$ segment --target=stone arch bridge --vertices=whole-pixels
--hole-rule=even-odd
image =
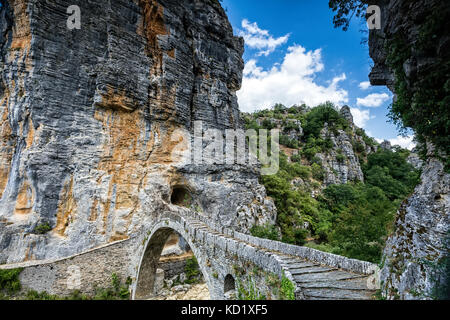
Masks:
[[[19,276],[24,290],[46,291],[51,294],[66,295],[77,289],[86,294],[93,294],[96,287],[106,287],[110,285],[111,275],[115,273],[122,278],[131,278],[130,292],[133,299],[147,299],[153,290],[157,264],[166,241],[173,231],[179,233],[188,243],[197,259],[210,293],[212,299],[229,299],[231,291],[237,291],[240,286],[247,287],[252,284],[262,296],[268,299],[276,299],[280,297],[277,288],[283,276],[294,282],[295,299],[371,299],[377,288],[378,278],[377,267],[371,263],[348,258],[312,249],[254,237],[212,224],[205,217],[186,209],[182,209],[174,211],[162,213],[157,221],[141,234],[126,240],[119,241],[86,251],[63,259],[25,262],[0,266],[1,269],[24,268]]]

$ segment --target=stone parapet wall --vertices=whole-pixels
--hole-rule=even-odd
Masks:
[[[198,261],[200,267],[213,299],[226,299],[224,285],[226,277],[231,275],[244,286],[248,285],[248,278],[252,278],[265,296],[274,299],[279,298],[278,293],[272,290],[268,277],[281,279],[283,275],[293,282],[296,299],[305,299],[300,282],[311,278],[298,278],[298,272],[303,273],[306,269],[298,270],[299,264],[330,272],[331,281],[347,279],[359,279],[364,283],[366,277],[373,271],[371,263],[346,258],[311,249],[253,237],[224,228],[220,229],[209,223],[201,222],[203,218],[186,209],[175,212],[164,212],[159,219],[148,231],[144,241],[138,237],[120,241],[60,260],[47,260],[6,265],[0,266],[0,269],[25,268],[20,275],[20,280],[25,290],[46,291],[51,294],[68,295],[78,288],[83,294],[94,295],[96,287],[106,288],[111,286],[111,277],[114,272],[123,280],[129,277],[132,281],[130,290],[133,298],[143,299],[152,294],[156,269],[160,266],[159,261],[162,248],[173,231],[179,233],[188,243]],[[76,286],[76,273],[79,269],[80,278],[79,287]],[[316,280],[323,284],[326,278]],[[318,275],[312,270],[313,278]],[[184,268],[181,263],[176,268]]]
[[[228,228],[222,227],[208,221],[207,217],[194,213],[190,215],[194,214],[196,219],[208,224],[209,227],[219,232],[242,241],[250,243],[258,247],[264,248],[273,251],[277,251],[282,253],[299,257],[305,259],[310,260],[352,272],[371,275],[376,265],[372,263],[333,254],[306,247],[287,244],[282,242],[259,238],[246,234],[241,233]]]
[[[95,288],[106,288],[111,286],[111,279],[113,272],[124,282],[130,276],[128,266],[130,259],[129,244],[130,240],[120,241],[81,253],[67,258],[41,261],[32,261],[21,263],[5,265],[0,265],[0,269],[5,269],[24,268],[20,274],[19,279],[22,285],[22,291],[34,290],[38,292],[47,291],[49,294],[63,296],[68,295],[76,290],[88,295],[95,295]]]

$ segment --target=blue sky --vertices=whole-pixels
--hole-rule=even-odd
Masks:
[[[333,13],[328,7],[328,0],[223,0],[222,5],[226,10],[235,34],[242,36],[246,39],[244,58],[246,64],[242,89],[238,94],[241,111],[251,111],[280,102],[288,106],[303,102],[313,106],[326,100],[330,100],[340,106],[346,104],[350,106],[357,124],[365,129],[368,134],[378,139],[386,139],[406,147],[412,147],[412,137],[400,137],[396,127],[387,120],[388,107],[392,101],[392,95],[386,87],[376,87],[368,86],[368,76],[372,62],[368,52],[368,46],[360,43],[366,34],[359,31],[366,28],[365,23],[354,18],[347,32],[334,28],[332,23]]]

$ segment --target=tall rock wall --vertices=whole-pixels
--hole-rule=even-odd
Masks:
[[[397,215],[394,230],[388,240],[384,253],[381,277],[383,294],[389,299],[421,299],[438,298],[443,292],[438,293],[438,289],[449,288],[449,259],[450,199],[449,194],[450,176],[444,169],[444,165],[436,158],[431,146],[429,146],[427,160],[422,169],[421,183],[417,186],[414,192],[402,205]],[[439,0],[415,1],[384,1],[375,1],[381,8],[382,30],[372,30],[369,38],[370,54],[374,61],[374,66],[370,75],[370,79],[373,85],[387,85],[396,95],[396,72],[387,60],[393,39],[400,35],[412,49],[407,60],[402,61],[407,87],[412,92],[417,92],[421,89],[416,80],[425,78],[428,72],[434,68],[440,59],[449,60],[450,35],[429,40],[434,45],[428,48],[426,53],[413,49],[420,36],[421,27],[432,18],[430,14],[433,10],[444,17],[449,17],[449,6],[445,6],[445,10],[436,10],[443,3]],[[412,104],[410,108],[418,108]]]
[[[180,142],[175,134],[179,129],[192,132],[194,122],[203,121],[203,128],[236,129],[241,127],[235,91],[241,86],[243,40],[233,36],[233,31],[219,2],[214,0],[175,1],[171,0],[122,0],[76,1],[81,10],[81,29],[68,30],[66,10],[74,1],[8,0],[0,10],[0,198],[0,263],[68,256],[102,244],[127,238],[142,231],[143,227],[172,205],[171,196],[174,188],[183,187],[192,197],[192,206],[215,222],[246,232],[254,224],[262,224],[275,219],[276,213],[273,203],[266,197],[264,188],[258,184],[258,168],[242,165],[189,165],[174,153]],[[43,235],[36,231],[47,223],[51,230]]]

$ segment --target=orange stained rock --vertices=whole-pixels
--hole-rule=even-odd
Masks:
[[[117,232],[113,228],[109,229],[107,225],[119,217],[110,215],[120,212],[120,219],[125,220],[125,228],[129,227],[133,214],[142,207],[139,198],[139,193],[147,183],[147,174],[157,166],[159,175],[166,178],[169,184],[175,174],[173,165],[181,160],[178,156],[173,154],[173,150],[180,143],[180,139],[171,140],[172,134],[178,127],[173,120],[175,116],[175,102],[176,86],[169,89],[162,86],[157,88],[155,97],[150,99],[149,105],[166,115],[168,120],[163,123],[155,122],[150,123],[144,116],[144,110],[138,108],[133,98],[126,95],[125,91],[108,87],[101,102],[97,104],[94,116],[102,125],[105,139],[102,148],[102,153],[97,170],[103,174],[98,180],[99,184],[108,183],[108,190],[106,195],[97,194],[93,200],[89,221],[102,223],[99,232],[106,234],[111,229],[110,242],[127,237],[122,230]],[[145,38],[147,42],[146,51],[153,61],[150,72],[152,76],[162,76],[163,54],[158,43],[158,35],[165,35],[169,34],[164,22],[164,9],[157,1],[149,0],[138,0],[143,13],[137,32]],[[175,58],[175,48],[166,52],[169,57]]]
[[[25,257],[23,261],[24,262],[32,260],[34,260],[34,257],[32,253],[34,249],[36,246],[36,242],[33,241],[30,246],[28,246],[25,252]]]
[[[14,101],[19,101],[21,96],[25,93],[24,83],[23,79],[31,69],[31,60],[30,56],[31,36],[30,21],[26,10],[28,5],[28,0],[10,0],[10,5],[14,15],[14,24],[12,27],[12,35],[11,44],[7,52],[7,59],[10,65],[19,70],[17,77],[12,79],[8,82],[4,83],[5,89],[0,101],[0,198],[1,198],[7,185],[11,168],[11,164],[15,147],[14,140],[11,138],[12,130],[9,122],[10,96],[15,95]],[[28,213],[31,209],[27,207],[31,196],[23,185],[17,201],[16,213]],[[28,132],[29,136],[26,139],[27,144],[32,141],[33,129],[32,132]],[[25,59],[22,58],[26,55]]]
[[[28,0],[10,0],[10,4],[14,14],[14,24],[12,29],[13,33],[13,37],[10,49],[13,50],[21,50],[25,49],[30,48],[31,40],[31,36],[30,21],[28,15],[26,11],[28,4]]]
[[[56,220],[56,225],[52,232],[61,237],[64,237],[66,230],[74,216],[76,212],[77,206],[75,199],[73,197],[73,176],[71,176],[70,180],[65,184],[60,194]]]
[[[146,37],[148,48],[147,46],[148,53],[152,52],[155,50],[160,50],[157,41],[157,35],[168,35],[169,33],[166,28],[164,20],[164,9],[157,1],[153,0],[139,0],[139,4],[142,9],[143,13],[143,19],[141,24],[138,29],[138,34]]]
[[[26,139],[26,149],[28,149],[32,146],[34,139],[35,135],[35,131],[31,117],[29,118],[28,133]]]
[[[2,98],[0,104],[0,198],[1,198],[6,187],[9,177],[11,167],[11,163],[14,150],[14,146],[10,143],[12,139],[11,134],[12,134],[12,130],[8,120],[9,110],[8,106],[9,102],[9,91],[7,87]]]
[[[96,106],[101,107],[109,108],[122,109],[125,111],[131,111],[135,110],[137,106],[133,99],[127,96],[124,89],[118,92],[113,88],[109,86],[107,89],[107,92],[102,95],[102,101],[97,103]]]
[[[168,51],[167,54],[168,56],[174,59],[175,59],[175,49],[172,49]]]
[[[35,197],[35,193],[33,188],[29,182],[27,178],[24,178],[17,197],[16,202],[15,210],[15,214],[27,214],[31,213],[34,203]]]

